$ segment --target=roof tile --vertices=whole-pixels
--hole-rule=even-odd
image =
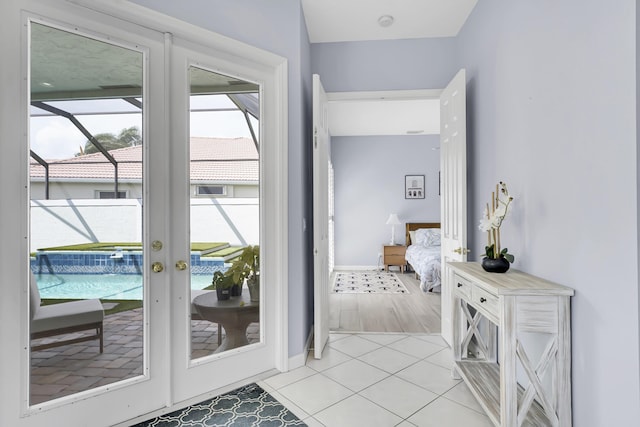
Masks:
[[[191,179],[197,181],[220,182],[257,182],[259,178],[259,156],[252,139],[246,138],[224,138],[192,137],[190,146],[191,162]],[[64,179],[77,180],[114,179],[114,167],[100,152],[61,160],[54,160],[49,163],[50,180]],[[142,162],[143,146],[134,146],[109,151],[118,164],[118,175],[120,180],[140,180],[142,173]],[[44,178],[46,169],[31,159],[31,178]]]

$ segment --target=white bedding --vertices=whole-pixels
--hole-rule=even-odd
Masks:
[[[410,263],[414,270],[420,277],[420,287],[425,292],[435,290],[439,290],[441,283],[441,246],[426,246],[415,244],[409,246],[406,251],[405,259]]]

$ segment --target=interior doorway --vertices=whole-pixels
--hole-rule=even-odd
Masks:
[[[388,246],[392,229],[385,222],[391,213],[399,214],[402,224],[395,227],[395,244],[405,245],[405,222],[438,222],[440,215],[439,190],[439,90],[418,90],[411,91],[328,93],[330,146],[335,188],[329,187],[335,206],[335,237],[330,240],[329,253],[333,256],[335,268],[331,270],[331,291],[337,275],[347,272],[361,273],[375,273],[384,268],[384,246]],[[334,331],[399,332],[440,332],[440,299],[438,293],[423,293],[414,275],[394,268],[393,272],[407,289],[408,293],[392,295],[386,294],[329,293],[330,329]],[[419,201],[404,199],[404,176],[413,174],[425,175],[428,197]],[[415,164],[415,157],[430,157],[430,164]]]

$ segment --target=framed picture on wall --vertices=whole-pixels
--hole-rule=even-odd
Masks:
[[[425,199],[425,175],[405,175],[405,199]]]

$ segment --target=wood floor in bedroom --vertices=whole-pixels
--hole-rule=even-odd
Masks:
[[[331,293],[329,298],[330,308],[330,327],[332,331],[341,332],[397,332],[420,333],[440,333],[440,293],[424,293],[419,287],[419,281],[415,279],[413,272],[402,274],[396,271],[397,276],[405,284],[410,294],[339,294]]]

